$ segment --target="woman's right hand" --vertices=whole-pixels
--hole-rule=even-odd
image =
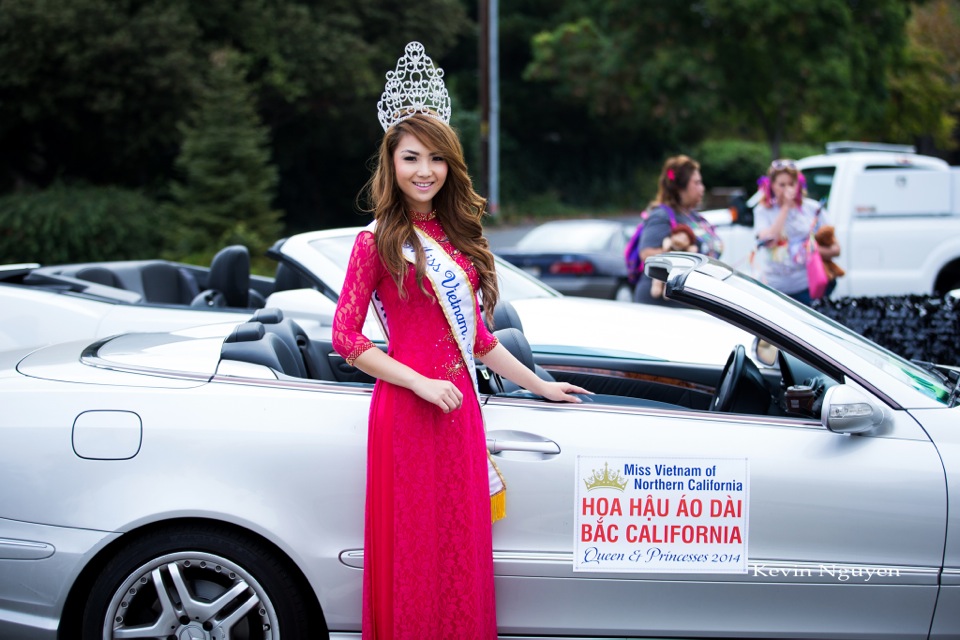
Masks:
[[[463,395],[459,389],[451,382],[447,380],[433,379],[423,377],[412,389],[417,395],[426,401],[439,407],[445,414],[460,408],[463,400]]]

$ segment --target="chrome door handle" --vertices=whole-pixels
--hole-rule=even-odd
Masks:
[[[547,454],[560,454],[560,448],[558,444],[552,441],[533,441],[511,440],[488,438],[486,442],[489,453],[497,453],[505,451],[516,451],[531,452]]]

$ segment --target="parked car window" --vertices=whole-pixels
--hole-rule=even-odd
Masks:
[[[606,226],[599,226],[591,223],[583,225],[570,224],[556,225],[545,224],[533,229],[517,243],[516,248],[521,251],[538,252],[558,251],[567,252],[601,252],[616,247],[611,245],[612,241],[619,241],[620,232],[611,234],[611,228]]]

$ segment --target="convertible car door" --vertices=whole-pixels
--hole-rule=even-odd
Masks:
[[[507,517],[493,525],[499,623],[501,634],[614,636],[859,637],[926,638],[934,608],[943,549],[946,499],[943,470],[935,450],[916,423],[903,412],[892,412],[878,436],[838,435],[809,420],[634,407],[595,402],[570,405],[501,396],[490,398],[485,407],[489,446],[508,486]],[[716,506],[743,529],[726,541],[730,556],[707,557],[697,570],[679,561],[676,571],[662,565],[654,572],[625,570],[617,560],[665,549],[680,558],[699,557],[706,546],[677,530],[628,536],[625,525],[665,523],[662,499],[670,498],[670,517],[676,516],[678,495],[697,496],[696,478],[683,477],[685,467],[706,469],[719,463],[721,469],[744,469],[742,492],[729,492],[734,502]],[[612,501],[589,500],[588,484],[599,484],[607,486],[595,495],[616,496],[621,483],[625,498],[636,485],[653,489],[630,494],[655,501],[632,512],[626,497],[617,514]],[[639,469],[650,469],[645,480],[679,481],[684,492],[663,492],[654,484],[643,484]],[[584,558],[585,549],[600,548],[616,535],[617,556]],[[742,498],[742,513],[730,506]]]

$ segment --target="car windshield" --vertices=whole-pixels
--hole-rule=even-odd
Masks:
[[[522,299],[560,297],[560,293],[505,261],[495,257],[499,286],[500,299],[509,301]],[[346,268],[355,239],[354,235],[342,235],[322,238],[311,241],[310,246],[340,268],[335,280],[326,283],[337,291],[341,289]]]
[[[735,272],[726,282],[739,289],[748,290],[750,294],[758,298],[775,297],[774,305],[790,304],[795,308],[794,316],[809,326],[839,342],[862,358],[891,376],[933,399],[944,404],[949,404],[950,389],[940,377],[884,348],[866,339],[839,323],[818,313],[785,295],[766,286],[739,272]]]
[[[547,223],[533,229],[528,233],[517,243],[516,248],[526,252],[600,252],[606,250],[609,246],[614,228],[609,225],[600,225],[589,222],[577,223],[565,222],[554,224]]]

